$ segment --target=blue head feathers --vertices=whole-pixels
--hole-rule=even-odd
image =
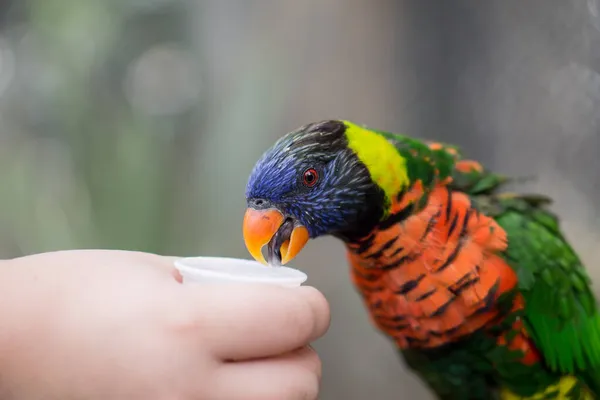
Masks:
[[[344,123],[338,121],[326,121],[307,125],[284,136],[262,155],[254,167],[249,179],[246,191],[246,197],[249,204],[258,201],[278,209],[287,217],[294,219],[306,227],[312,238],[327,234],[342,235],[362,231],[367,221],[378,222],[377,215],[373,221],[373,214],[380,213],[383,201],[381,191],[372,181],[367,169],[347,146]]]

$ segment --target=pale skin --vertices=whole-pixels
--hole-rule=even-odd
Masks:
[[[174,258],[135,252],[91,250],[79,250],[41,254],[0,262],[0,398],[4,400],[127,400],[136,399],[159,400],[274,400],[317,399],[321,374],[321,360],[308,344],[327,332],[330,319],[328,304],[322,294],[312,287],[286,288],[269,285],[194,286],[181,284],[180,276],[173,267]]]

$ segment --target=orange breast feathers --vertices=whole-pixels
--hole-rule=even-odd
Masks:
[[[447,187],[441,185],[433,190],[425,207],[420,211],[394,224],[383,224],[358,244],[348,244],[348,255],[354,283],[364,298],[374,323],[395,340],[399,347],[433,348],[448,343],[474,331],[493,321],[499,314],[494,304],[499,296],[513,288],[517,281],[516,274],[498,254],[507,247],[506,233],[493,219],[483,215],[473,208],[468,197],[464,193],[450,191]],[[391,219],[422,195],[422,186],[417,184],[392,207]]]

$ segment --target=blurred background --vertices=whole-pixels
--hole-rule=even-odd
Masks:
[[[475,1],[312,0],[296,1],[242,0],[1,0],[0,9],[0,254],[4,258],[51,250],[94,247],[138,250],[177,255],[220,255],[248,257],[240,234],[246,179],[256,159],[280,135],[310,121],[339,117],[379,129],[457,143],[471,156],[502,173],[532,178],[517,189],[553,195],[567,234],[588,265],[593,277],[600,281],[600,74],[600,0],[503,0]],[[323,291],[331,302],[333,321],[328,335],[316,344],[325,364],[321,399],[432,399],[431,395],[412,374],[404,369],[390,342],[372,328],[362,304],[350,284],[343,246],[334,239],[319,239],[310,244],[292,264],[309,272],[309,283]]]

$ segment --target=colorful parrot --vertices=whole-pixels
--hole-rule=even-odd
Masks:
[[[292,260],[310,239],[331,234],[345,243],[352,281],[362,297],[374,325],[393,340],[406,364],[442,399],[600,399],[600,317],[591,285],[582,263],[561,232],[557,218],[545,208],[551,201],[542,195],[522,195],[499,191],[508,178],[486,170],[477,162],[463,158],[456,147],[365,128],[348,121],[330,120],[306,125],[280,138],[257,162],[249,178],[246,192],[247,208],[242,226],[246,247],[256,260],[276,267]],[[261,251],[267,245],[267,261]]]

